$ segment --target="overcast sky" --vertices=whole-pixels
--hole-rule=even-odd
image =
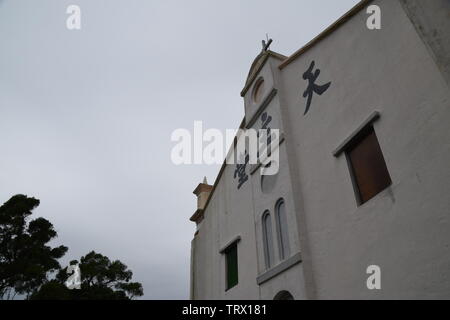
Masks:
[[[289,55],[306,43],[354,5],[358,0],[245,0],[159,0],[0,0],[0,205],[19,192],[40,199],[41,203],[35,214],[50,219],[60,235],[54,245],[62,243],[70,248],[61,265],[94,250],[127,264],[134,273],[134,280],[143,283],[146,299],[189,299],[189,269],[190,243],[196,226],[188,220],[197,207],[192,191],[205,175],[212,184],[218,172],[218,166],[174,166],[169,155],[174,144],[170,140],[171,133],[178,128],[192,129],[195,120],[203,120],[205,128],[231,129],[239,126],[244,110],[240,93],[252,61],[261,49],[261,41],[267,34],[274,39],[272,50]],[[72,4],[80,5],[82,30],[69,31],[66,27],[66,8]]]

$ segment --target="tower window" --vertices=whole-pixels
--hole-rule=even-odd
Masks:
[[[273,266],[274,262],[273,238],[272,231],[272,225],[271,216],[268,210],[263,215],[262,219],[263,235],[263,242],[264,252],[266,267],[267,269]]]
[[[290,254],[289,240],[288,235],[288,225],[287,220],[285,203],[283,199],[281,199],[277,202],[276,207],[275,214],[278,239],[279,250],[280,260],[285,260],[283,259],[289,258]]]
[[[392,184],[391,178],[387,168],[383,154],[374,130],[372,126],[368,126],[360,132],[350,144],[346,147],[345,151],[349,164],[355,191],[359,205],[364,204]]]

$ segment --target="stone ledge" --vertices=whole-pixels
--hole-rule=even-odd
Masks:
[[[257,284],[260,285],[266,282],[292,267],[297,264],[301,263],[302,261],[301,253],[298,253],[284,261],[265,272],[257,277]]]

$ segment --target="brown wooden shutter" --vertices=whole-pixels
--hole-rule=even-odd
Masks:
[[[378,140],[374,131],[373,127],[370,127],[364,131],[346,151],[350,163],[353,176],[359,195],[359,201],[361,205],[366,202],[391,185],[392,181],[387,168]]]

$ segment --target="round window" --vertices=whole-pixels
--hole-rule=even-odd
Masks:
[[[264,81],[261,77],[256,83],[253,90],[253,100],[255,103],[259,103],[262,100],[264,92]]]
[[[261,191],[265,194],[272,192],[276,185],[278,174],[277,172],[276,174],[270,175],[269,174],[263,175],[262,173],[261,178]],[[271,164],[267,165],[270,166],[270,165]]]

